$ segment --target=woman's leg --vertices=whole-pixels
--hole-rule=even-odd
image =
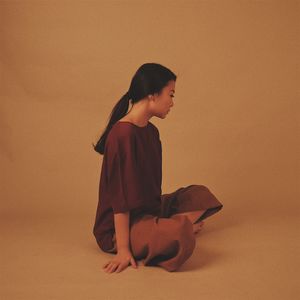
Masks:
[[[162,217],[169,217],[175,214],[187,216],[193,225],[201,223],[204,219],[210,216],[222,209],[223,205],[212,193],[206,186],[193,184],[186,187],[180,188],[174,192],[170,194],[162,194]]]
[[[195,223],[206,210],[199,210],[195,211],[181,213],[173,214],[173,216],[176,215],[186,215],[193,225],[193,230],[194,234],[196,234],[201,230],[203,225],[204,225],[204,222],[202,221]]]
[[[157,216],[145,215],[142,218],[132,224],[130,231],[130,242],[132,254],[136,260],[143,259],[144,266],[152,266],[157,265],[162,267],[168,271],[174,271],[180,267],[192,254],[196,244],[195,234],[193,232],[193,226],[189,219],[185,216],[172,216],[169,218],[161,218]]]
[[[193,211],[180,213],[172,214],[175,215],[186,215],[192,223],[193,224],[195,223],[206,210],[195,210],[197,211]]]

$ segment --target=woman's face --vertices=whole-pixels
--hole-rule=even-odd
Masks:
[[[164,87],[160,95],[156,94],[154,94],[153,104],[152,109],[153,114],[158,117],[161,118],[165,118],[168,113],[173,105],[174,105],[173,99],[175,91],[175,81],[171,80],[172,81],[169,81],[168,85]]]

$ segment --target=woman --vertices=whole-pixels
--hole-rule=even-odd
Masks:
[[[93,233],[100,249],[107,253],[112,253],[117,255],[103,266],[104,270],[109,273],[122,271],[130,264],[137,269],[136,260],[144,258],[144,266],[160,266],[169,271],[175,271],[190,257],[195,247],[195,235],[203,224],[202,220],[220,210],[223,206],[206,186],[193,184],[186,187],[182,187],[169,194],[162,194],[161,188],[162,176],[162,148],[158,129],[150,120],[153,116],[164,119],[174,104],[173,99],[175,91],[176,76],[171,70],[157,63],[145,63],[137,70],[131,81],[129,89],[113,108],[108,125],[94,148],[99,153],[103,155],[102,165],[99,188],[99,198]],[[130,99],[133,106],[128,112]]]

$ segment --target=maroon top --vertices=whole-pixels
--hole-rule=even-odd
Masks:
[[[122,213],[130,211],[130,225],[135,218],[144,214],[149,214],[156,215],[160,212],[161,194],[162,170],[162,148],[158,129],[153,123],[149,122],[146,126],[142,127],[126,121],[118,121],[111,128],[107,136],[102,163],[98,199],[98,203],[93,233],[100,248],[104,251],[112,249],[113,247],[112,237],[115,232],[114,223],[114,213]]]

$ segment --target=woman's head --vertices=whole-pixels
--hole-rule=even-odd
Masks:
[[[105,141],[111,127],[120,119],[127,114],[129,106],[129,101],[131,100],[132,105],[139,102],[139,101],[149,99],[148,107],[151,114],[160,118],[164,118],[173,104],[172,98],[175,91],[175,84],[177,77],[171,70],[157,63],[145,63],[138,68],[132,79],[128,90],[115,105],[110,115],[109,121],[107,126],[96,145],[93,145],[94,150],[100,154],[104,154]]]

